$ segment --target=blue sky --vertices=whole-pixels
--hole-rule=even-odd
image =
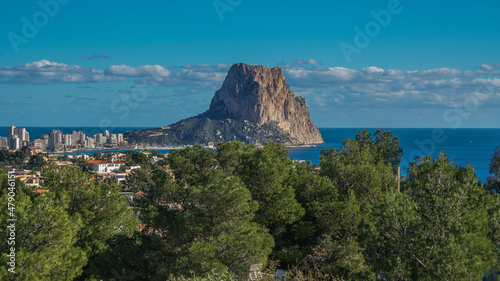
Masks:
[[[256,1],[244,0],[188,1],[96,1],[58,0],[26,1],[1,1],[0,50],[0,126],[132,126],[153,127],[169,124],[202,112],[207,109],[214,92],[220,87],[230,65],[239,62],[282,67],[293,91],[306,98],[314,122],[321,127],[499,127],[500,85],[500,1],[384,1]]]

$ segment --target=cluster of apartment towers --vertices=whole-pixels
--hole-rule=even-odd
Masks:
[[[18,128],[14,126],[10,126],[8,129],[8,137],[0,137],[0,148],[15,150],[22,148],[24,146],[37,148],[43,151],[61,151],[80,148],[93,148],[107,144],[116,145],[124,144],[123,134],[112,134],[107,130],[102,133],[95,134],[91,137],[86,136],[82,131],[74,131],[70,134],[63,134],[62,131],[53,129],[51,133],[47,134],[42,134],[39,139],[35,139],[31,143],[29,139],[29,134],[26,128]]]

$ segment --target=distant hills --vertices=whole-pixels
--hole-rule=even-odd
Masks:
[[[131,144],[154,146],[165,146],[186,145],[198,143],[203,144],[232,141],[241,141],[246,143],[261,144],[268,142],[274,142],[289,145],[308,145],[324,143],[319,131],[312,121],[304,98],[295,96],[287,83],[282,69],[278,67],[271,68],[261,65],[250,65],[238,62],[231,67],[222,86],[215,94],[207,111],[191,118],[184,119],[165,127],[132,131],[124,134],[124,138]]]

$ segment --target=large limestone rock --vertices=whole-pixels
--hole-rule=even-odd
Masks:
[[[295,97],[295,95],[290,89],[287,83],[282,69],[278,67],[271,68],[261,65],[250,65],[242,63],[237,63],[231,67],[221,89],[216,92],[211,102],[210,107],[207,113],[211,115],[221,114],[231,118],[250,121],[260,125],[276,122],[278,126],[301,144],[315,144],[324,143],[319,131],[310,118],[310,116],[305,99],[301,97]]]
[[[137,130],[124,134],[125,139],[130,143],[154,146],[167,146],[200,143],[205,144],[211,142],[216,143],[220,141],[242,141],[246,143],[260,144],[271,141],[288,145],[307,145],[324,143],[318,129],[311,120],[305,99],[301,97],[296,97],[287,84],[282,69],[278,67],[270,68],[266,66],[237,63],[231,67],[222,86],[215,94],[207,111],[197,116],[185,119],[164,128]]]

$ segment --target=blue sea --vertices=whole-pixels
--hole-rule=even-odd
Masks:
[[[435,156],[441,152],[447,152],[448,157],[463,167],[468,163],[475,167],[476,173],[480,181],[485,182],[488,175],[489,165],[491,157],[494,151],[495,147],[500,146],[500,129],[431,129],[421,128],[417,129],[409,128],[388,128],[399,140],[400,146],[404,149],[404,154],[401,166],[403,175],[405,175],[408,164],[417,156],[423,156],[431,154]],[[314,164],[319,164],[319,159],[320,151],[325,147],[339,148],[344,140],[348,138],[353,139],[359,131],[359,128],[319,128],[325,143],[315,147],[293,148],[289,148],[290,157],[294,159],[306,160],[310,161]],[[70,133],[74,130],[83,132],[87,135],[91,135],[102,132],[101,128],[85,127],[25,127],[30,134],[30,140],[39,138],[41,134],[47,134],[54,129],[58,129],[66,133]],[[123,133],[129,130],[140,129],[145,129],[137,127],[115,127],[110,133]],[[0,136],[8,136],[8,127],[0,127]],[[96,151],[85,151],[84,154],[91,154]],[[367,129],[370,133],[374,133],[376,129]]]
[[[479,180],[484,183],[489,175],[489,163],[496,147],[500,145],[500,129],[434,129],[420,128],[416,129],[412,128],[389,128],[393,135],[398,138],[400,147],[402,147],[404,155],[400,165],[403,176],[406,172],[409,163],[413,161],[415,158],[432,154],[435,158],[441,152],[446,152],[448,157],[460,166],[464,166],[469,163],[474,167]],[[340,148],[345,138],[354,139],[359,132],[360,128],[319,128],[325,143],[316,147],[310,148],[289,148],[290,157],[297,159],[310,160],[314,164],[319,164],[319,157],[321,149],[325,147]],[[373,134],[377,129],[367,129],[368,132]]]

